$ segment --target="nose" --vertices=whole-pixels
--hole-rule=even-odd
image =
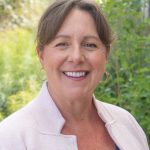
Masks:
[[[75,46],[71,48],[68,59],[69,62],[72,62],[77,64],[82,63],[85,61],[85,55],[81,48],[79,46]]]

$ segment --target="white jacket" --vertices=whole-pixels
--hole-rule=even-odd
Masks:
[[[49,94],[47,88],[46,84],[45,82],[38,96],[31,102],[23,108],[13,114],[0,123],[0,150],[78,150],[77,145],[77,140],[75,135],[65,135],[61,134],[61,131],[65,122],[65,121]],[[113,105],[98,101],[99,100],[93,99],[99,115],[105,123],[105,125],[111,137],[121,150],[149,150],[146,137],[142,129],[131,115],[125,110],[119,107]]]

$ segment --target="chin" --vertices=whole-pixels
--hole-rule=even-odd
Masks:
[[[72,88],[71,90],[71,88],[67,90],[66,95],[68,96],[66,97],[74,98],[78,98],[86,96],[90,94],[91,93],[92,96],[92,92],[91,91],[90,93],[88,89],[84,89],[83,87],[81,88],[77,87],[79,88]]]

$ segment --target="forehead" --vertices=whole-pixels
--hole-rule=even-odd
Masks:
[[[78,21],[82,21],[80,20],[82,17],[82,20],[89,20],[95,23],[95,21],[90,11],[86,10],[84,10],[80,8],[74,7],[76,8],[72,8],[67,14],[64,18],[62,25],[64,22],[70,21],[74,21],[72,22]],[[75,19],[77,20],[74,20]]]
[[[75,8],[71,10],[64,20],[58,31],[56,35],[56,37],[59,35],[65,35],[63,34],[68,35],[69,33],[69,36],[74,35],[93,36],[94,36],[98,37],[98,33],[97,32],[95,23],[93,18],[89,12]]]

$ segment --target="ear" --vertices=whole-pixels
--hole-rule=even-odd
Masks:
[[[39,48],[36,48],[36,50],[40,63],[42,67],[43,69],[44,67],[44,57],[43,56],[44,50],[40,50]]]

